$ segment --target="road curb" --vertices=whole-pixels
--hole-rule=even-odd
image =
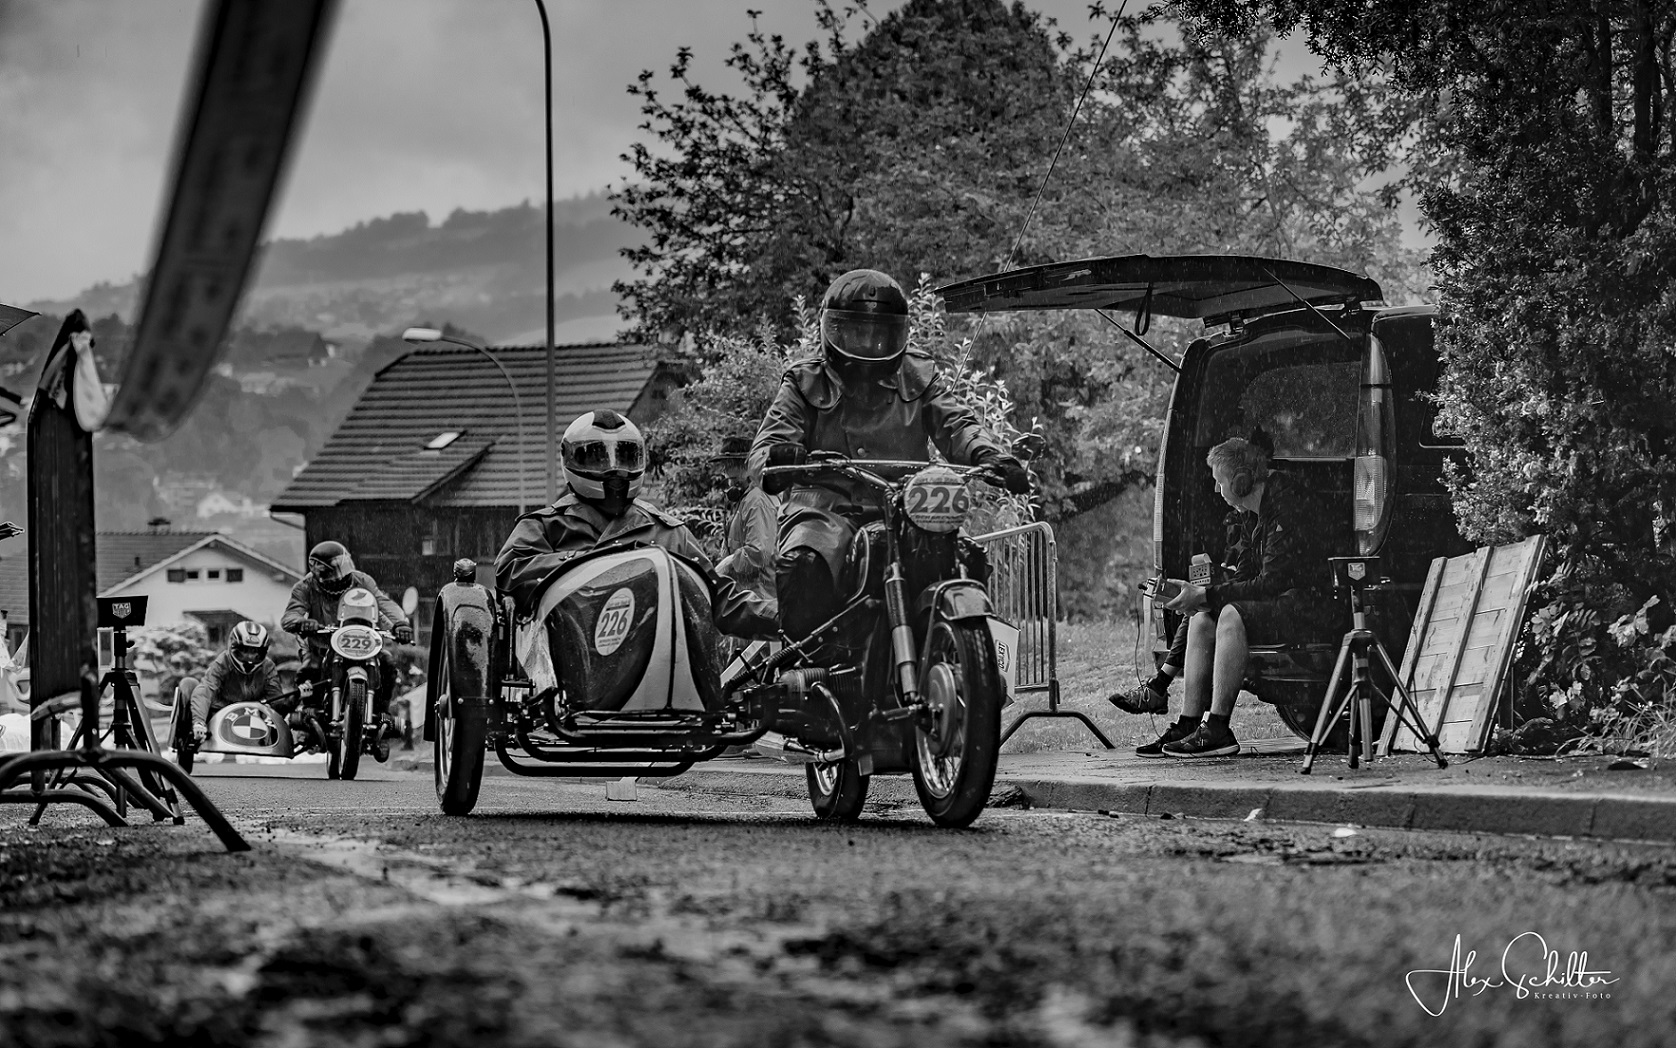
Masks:
[[[993,796],[1016,796],[1032,807],[1210,819],[1243,819],[1258,810],[1263,820],[1562,837],[1579,837],[1676,843],[1676,798],[1568,793],[1491,786],[1411,788],[1381,784],[1354,786],[1275,784],[1251,781],[1138,784],[1106,782],[1076,777],[1054,778],[998,775]],[[805,798],[804,776],[795,768],[744,771],[698,769],[653,783],[657,787],[710,793]],[[869,794],[870,802],[917,804],[909,777],[874,778]]]
[[[1258,810],[1265,820],[1323,824],[1676,843],[1676,798],[1635,794],[1578,793],[1485,785],[1416,787],[1387,781],[1343,786],[1328,781],[1279,783],[1249,780],[1134,783],[1078,774],[1055,777],[1000,773],[991,799],[1048,809],[1099,811],[1161,817],[1243,819]],[[641,780],[641,786],[716,794],[807,799],[807,788],[802,767],[767,761],[723,762],[693,768],[679,776]],[[913,807],[919,803],[910,777],[903,775],[874,777],[869,788],[869,804]],[[397,769],[430,772],[430,761],[410,759],[395,762]],[[491,760],[485,767],[486,776],[513,775]]]

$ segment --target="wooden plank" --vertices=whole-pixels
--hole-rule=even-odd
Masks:
[[[1509,559],[1517,558],[1519,583],[1515,608],[1510,610],[1510,621],[1502,632],[1501,641],[1494,658],[1494,671],[1489,681],[1499,682],[1509,670],[1517,638],[1519,621],[1523,615],[1523,609],[1539,571],[1545,544],[1544,535],[1535,535],[1509,549]],[[1495,708],[1495,695],[1493,685],[1488,700],[1475,704],[1477,713],[1472,728],[1473,750],[1481,751],[1485,748],[1493,724]]]

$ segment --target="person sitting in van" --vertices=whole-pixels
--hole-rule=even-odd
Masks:
[[[1229,506],[1256,515],[1247,556],[1255,558],[1256,570],[1252,577],[1201,586],[1177,579],[1181,589],[1164,607],[1189,617],[1184,672],[1186,686],[1183,713],[1156,743],[1163,754],[1182,758],[1236,755],[1241,748],[1229,725],[1230,714],[1245,677],[1250,646],[1276,644],[1343,630],[1347,616],[1332,591],[1327,559],[1333,553],[1333,516],[1308,489],[1281,473],[1270,473],[1267,449],[1236,437],[1212,448],[1206,457],[1219,493]]]
[[[1113,692],[1107,700],[1121,711],[1138,715],[1168,712],[1168,689],[1183,672],[1190,618],[1183,616],[1171,638],[1171,645],[1153,678],[1124,691]],[[1236,507],[1230,507],[1223,520],[1224,538],[1214,577],[1220,580],[1250,579],[1255,576],[1260,567],[1252,542],[1257,516]],[[1252,429],[1249,441],[1271,458],[1274,450],[1273,440],[1263,428]],[[1148,757],[1162,756],[1160,744],[1155,741],[1137,748],[1138,755]]]

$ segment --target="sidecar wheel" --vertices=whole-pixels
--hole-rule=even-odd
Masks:
[[[847,759],[828,763],[810,763],[805,766],[808,789],[816,819],[825,822],[853,823],[858,821],[862,813],[871,777],[861,774],[857,761]]]
[[[916,728],[912,759],[913,779],[923,807],[937,825],[952,828],[968,827],[982,812],[994,782],[1000,742],[1000,712],[1003,687],[988,632],[982,623],[937,621],[927,643],[920,684],[922,697],[933,706],[933,731]]]
[[[437,796],[442,810],[447,815],[463,816],[472,812],[478,798],[484,766],[487,734],[487,711],[479,707],[464,707],[456,710],[451,696],[461,693],[471,694],[469,683],[456,673],[456,663],[450,654],[448,638],[440,637],[434,648],[429,680],[435,683],[435,693],[429,713],[434,719],[433,763]]]
[[[352,680],[346,683],[343,696],[344,710],[342,729],[338,742],[338,772],[341,779],[352,780],[356,777],[360,760],[368,700],[366,682]]]
[[[178,766],[186,773],[190,775],[195,761],[195,751],[191,737],[189,717],[183,716],[179,705],[180,701],[177,696],[175,711],[171,718],[170,728],[171,742]]]

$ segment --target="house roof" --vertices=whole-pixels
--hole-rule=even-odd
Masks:
[[[96,539],[96,584],[98,594],[104,595],[138,581],[202,548],[218,548],[294,583],[302,577],[299,571],[264,555],[220,533],[177,531],[145,531],[141,532],[99,532]],[[21,546],[10,549],[0,563],[0,609],[5,609],[11,625],[27,625],[29,621],[28,549]]]
[[[523,432],[518,427],[519,412],[501,372],[484,354],[453,346],[427,346],[408,353],[380,371],[317,456],[304,467],[272,505],[274,511],[289,512],[359,500],[420,501],[451,506],[508,506],[542,500],[546,448],[546,355],[544,346],[491,347],[511,378],[522,408]],[[609,408],[628,413],[658,370],[650,346],[584,343],[556,347],[556,415],[561,425],[589,410]],[[441,450],[429,450],[424,445],[448,430],[461,435]]]

